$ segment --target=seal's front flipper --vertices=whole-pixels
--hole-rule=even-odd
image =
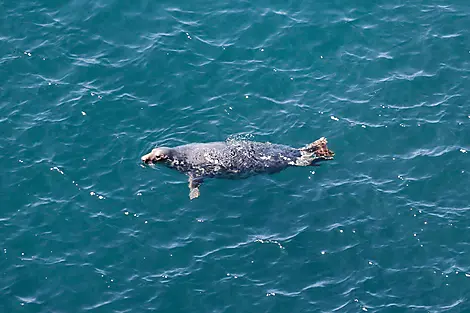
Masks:
[[[199,197],[200,193],[199,188],[190,188],[190,192],[189,194],[190,200],[194,200],[192,199]]]
[[[202,184],[203,180],[202,178],[196,178],[190,175],[188,180],[189,184],[190,193],[189,194],[190,200],[191,200],[200,196],[199,186]]]
[[[327,145],[327,141],[325,137],[323,137],[309,144],[304,147],[299,149],[301,156],[296,162],[296,165],[301,166],[318,166],[317,162],[323,160],[332,160],[335,154],[334,152],[328,149]]]

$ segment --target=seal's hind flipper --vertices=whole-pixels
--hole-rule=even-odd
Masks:
[[[327,141],[325,137],[321,137],[321,138],[309,144],[304,147],[299,149],[301,153],[301,157],[296,161],[296,165],[301,166],[305,166],[314,165],[319,166],[315,163],[318,161],[325,160],[332,160],[335,154],[334,152],[328,149],[327,145]]]
[[[190,199],[191,200],[200,196],[199,186],[202,184],[203,180],[202,178],[195,178],[194,176],[190,175],[188,181],[189,184],[188,184],[190,191],[189,195]]]

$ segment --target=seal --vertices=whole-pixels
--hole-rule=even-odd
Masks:
[[[319,166],[318,162],[326,160],[332,160],[335,153],[327,148],[327,138],[323,137],[301,148],[295,148],[285,145],[242,140],[230,140],[223,142],[195,143],[172,147],[158,147],[141,157],[141,161],[147,165],[151,165],[160,163],[187,175],[190,189],[189,196],[191,200],[200,196],[199,188],[206,178],[216,178],[239,179],[246,178],[253,175],[266,173],[271,174],[279,172],[290,166]]]

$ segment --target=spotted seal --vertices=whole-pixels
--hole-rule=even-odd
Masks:
[[[169,167],[177,170],[188,175],[189,179],[190,199],[197,198],[200,194],[199,188],[205,178],[224,178],[239,179],[262,173],[277,173],[290,166],[317,166],[319,161],[333,159],[335,153],[327,148],[327,139],[323,137],[301,148],[295,148],[285,145],[242,140],[230,140],[223,142],[197,143],[188,144],[175,147],[158,147],[141,157],[141,161],[146,164],[162,163]]]

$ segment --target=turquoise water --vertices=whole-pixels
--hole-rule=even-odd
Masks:
[[[470,5],[464,0],[396,1],[109,1],[23,1],[0,1],[0,187],[0,312],[463,312],[470,311],[470,213],[469,209],[470,91]],[[230,136],[301,146],[325,135],[336,159],[316,168],[291,168],[278,174],[237,181],[214,180],[203,183],[200,198],[189,202],[186,177],[170,169],[142,167],[139,157],[155,146],[224,140]]]

